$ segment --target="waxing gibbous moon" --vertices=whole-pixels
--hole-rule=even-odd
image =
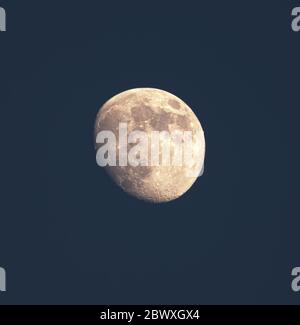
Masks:
[[[137,88],[122,92],[108,100],[100,109],[97,115],[95,125],[95,147],[97,151],[102,146],[97,141],[97,134],[102,131],[112,131],[116,136],[117,148],[120,148],[118,136],[120,123],[127,123],[128,133],[138,130],[145,132],[150,136],[151,132],[156,131],[166,131],[171,132],[175,130],[190,131],[197,136],[197,141],[193,140],[192,144],[194,153],[188,165],[156,165],[120,166],[118,162],[119,157],[117,149],[117,166],[105,166],[105,169],[117,185],[121,187],[124,191],[138,199],[157,203],[170,201],[180,197],[192,186],[203,169],[205,150],[205,140],[203,131],[200,122],[190,107],[179,98],[168,92],[159,89],[149,88]],[[178,143],[172,142],[171,148],[177,147]],[[133,144],[129,144],[127,149],[129,151]]]

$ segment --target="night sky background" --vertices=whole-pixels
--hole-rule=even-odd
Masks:
[[[300,157],[299,148],[300,122],[300,34],[291,30],[291,11],[300,1],[111,1],[62,1],[0,0],[7,13],[7,32],[0,34],[0,127],[1,149],[0,187],[1,191],[0,220],[0,265],[7,270],[7,293],[0,293],[0,304],[243,304],[300,303],[300,294],[291,290],[291,269],[300,265],[300,215],[299,211]],[[93,139],[93,129],[96,113],[103,103],[116,93],[135,87],[155,87],[174,93],[192,107],[202,124],[207,144],[205,173],[183,197],[170,203],[155,205],[139,201],[122,192],[96,163]]]

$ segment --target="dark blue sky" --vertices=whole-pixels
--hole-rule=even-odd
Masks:
[[[300,2],[296,1],[81,1],[34,1],[0,0],[7,13],[7,32],[0,34],[1,184],[0,231],[0,266],[7,268],[7,293],[0,293],[0,303],[83,304],[161,304],[300,303],[300,294],[293,293],[290,286],[292,267],[300,265],[299,236],[300,221],[299,214],[299,134],[299,77],[300,33],[291,32],[291,9]],[[99,107],[114,94],[133,87],[157,87],[174,93],[194,109],[205,131],[207,147],[205,173],[184,197],[166,204],[152,205],[138,201],[124,194],[96,164],[93,143],[93,123]]]

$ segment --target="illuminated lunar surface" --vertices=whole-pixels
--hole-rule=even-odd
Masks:
[[[138,88],[125,91],[113,97],[104,104],[100,109],[97,115],[95,125],[95,138],[100,131],[109,130],[115,134],[117,139],[117,146],[119,146],[118,138],[119,132],[119,123],[127,123],[128,127],[128,134],[132,131],[137,130],[141,130],[146,132],[150,135],[152,131],[166,131],[171,132],[175,130],[192,131],[193,135],[198,135],[198,141],[193,141],[194,151],[193,159],[189,163],[189,167],[184,164],[181,166],[162,166],[161,161],[159,166],[118,166],[119,155],[117,149],[117,166],[106,166],[105,169],[117,185],[121,187],[127,193],[139,199],[156,203],[171,201],[183,195],[194,183],[202,169],[204,164],[205,144],[204,134],[200,122],[192,110],[182,100],[168,92],[162,90],[151,88]],[[95,143],[96,150],[104,144]],[[128,144],[128,153],[133,145]],[[173,146],[178,144],[172,143]],[[149,144],[151,144],[150,137]]]

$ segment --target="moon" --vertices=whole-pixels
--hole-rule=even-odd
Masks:
[[[135,88],[120,93],[108,100],[100,109],[96,117],[95,126],[95,147],[97,151],[102,146],[97,141],[97,134],[102,131],[112,131],[116,136],[116,141],[118,149],[120,149],[120,142],[118,136],[120,123],[127,123],[128,133],[136,130],[146,132],[150,140],[150,134],[154,131],[166,131],[170,133],[175,130],[190,131],[198,137],[193,137],[192,144],[194,153],[188,164],[176,165],[163,165],[160,160],[159,165],[142,165],[134,166],[130,165],[124,166],[119,165],[119,151],[116,149],[116,166],[105,166],[105,169],[111,177],[115,183],[119,186],[127,193],[138,199],[150,202],[157,203],[167,202],[178,198],[188,191],[194,183],[203,169],[205,152],[205,141],[203,129],[198,119],[192,110],[184,101],[172,94],[163,90],[152,88]],[[173,141],[171,145],[173,149],[180,144]],[[129,143],[127,151],[134,145]]]

